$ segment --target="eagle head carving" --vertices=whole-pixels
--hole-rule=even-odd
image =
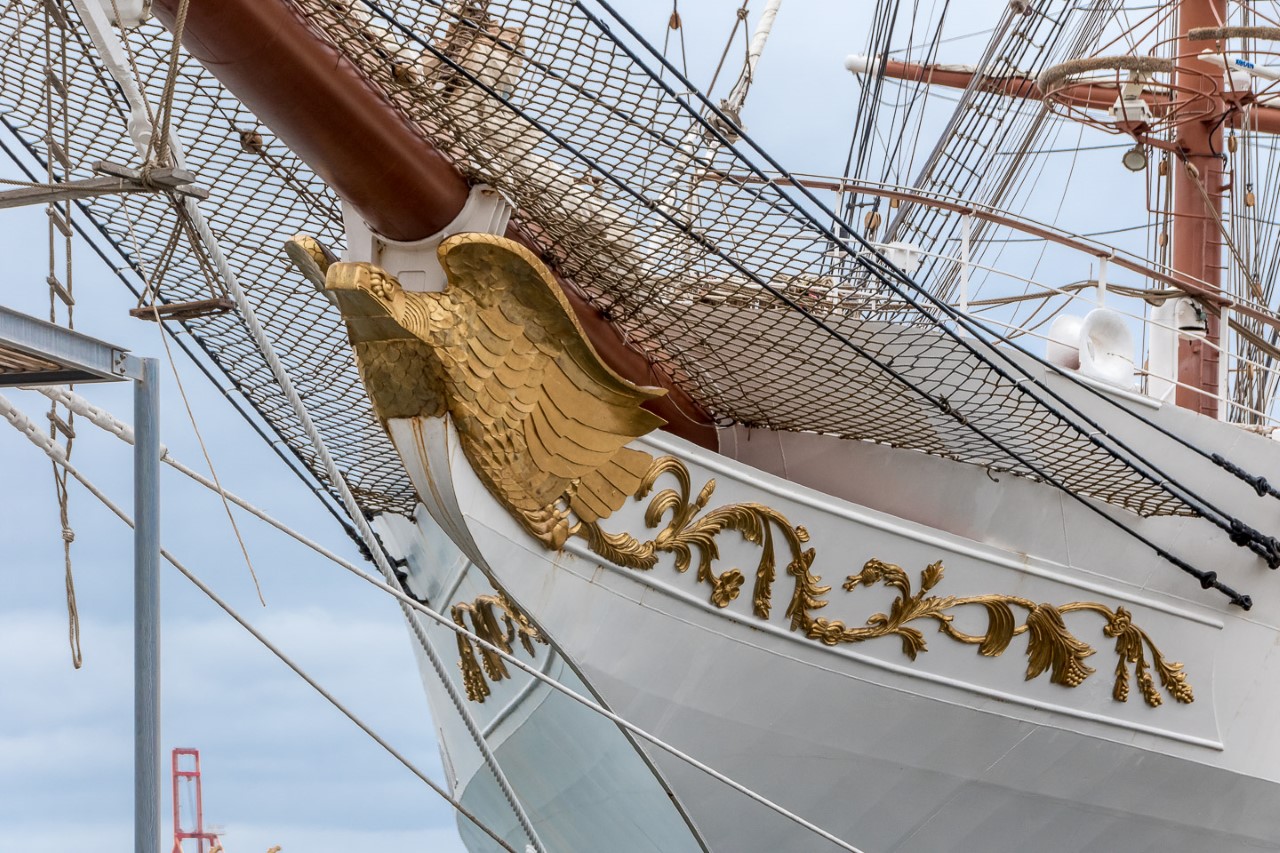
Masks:
[[[452,416],[463,450],[484,485],[534,535],[550,548],[561,549],[570,531],[570,512],[589,523],[607,517],[637,492],[653,460],[648,454],[625,445],[666,423],[641,405],[665,393],[662,389],[637,386],[613,372],[597,355],[550,270],[522,244],[490,234],[459,234],[444,240],[437,252],[449,284],[443,292],[407,292],[395,277],[370,263],[335,263],[296,237],[288,253],[313,282],[323,275],[324,289],[342,311],[366,387],[379,418]]]

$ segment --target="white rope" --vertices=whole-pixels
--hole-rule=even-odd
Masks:
[[[331,485],[337,490],[344,508],[377,568],[390,585],[400,588],[400,583],[380,544],[337,466],[298,392],[261,326],[256,315],[208,224],[194,199],[187,198],[182,201],[192,224],[232,297],[250,334],[307,435]],[[529,817],[461,696],[447,673],[443,662],[410,609],[401,601],[401,608],[412,631],[503,794],[537,853],[546,853]]]
[[[232,503],[325,558],[350,571],[364,574],[360,568],[232,492],[224,490],[214,481],[186,465],[171,455],[166,445],[160,444],[161,461],[206,488],[224,497]],[[40,386],[27,389],[37,391],[49,398],[62,403],[68,408],[100,428],[130,445],[134,444],[134,433],[132,427],[64,386]]]
[[[770,35],[781,4],[781,0],[768,0],[749,45],[745,63],[738,80],[724,102],[724,109],[731,115],[738,116],[744,105],[749,90],[756,76],[756,69]]]
[[[778,814],[819,835],[851,853],[862,853],[858,849],[696,759],[575,691],[559,681],[479,636],[464,626],[460,626],[402,592],[370,575],[354,564],[331,552],[230,492],[225,493],[230,500],[383,592],[396,598],[402,605],[419,612],[453,632],[494,653],[536,679],[613,722],[620,727],[643,739],[727,785]],[[40,388],[41,393],[64,402],[93,423],[131,444],[133,432],[130,427],[77,395],[61,388]],[[162,460],[208,488],[214,489],[212,482],[173,459],[161,444]],[[7,402],[0,395],[0,412]]]
[[[46,176],[49,186],[59,186],[59,179],[55,172],[56,148],[60,146],[64,169],[61,181],[70,180],[69,167],[73,154],[71,142],[68,94],[58,81],[67,79],[67,31],[56,21],[55,8],[46,6],[43,17],[46,82],[42,91],[47,147]],[[58,304],[64,304],[66,328],[75,329],[75,313],[72,234],[55,226],[54,214],[63,220],[63,227],[71,222],[71,203],[49,203],[47,270],[49,323],[58,324]],[[73,669],[82,668],[81,628],[75,589],[72,553],[75,532],[70,520],[67,474],[53,464],[52,472],[59,513],[64,561],[64,586],[68,619],[68,636]],[[75,438],[74,415],[70,414],[63,420],[54,402],[47,413],[51,439],[57,442],[61,435],[66,456],[71,457]],[[63,248],[62,284],[58,278],[57,248],[60,244]],[[54,139],[60,130],[60,143]]]
[[[516,853],[514,848],[390,744],[328,691],[217,595],[168,551],[161,547],[161,555],[191,582],[336,708],[439,795],[491,837],[505,850]],[[62,447],[42,433],[26,415],[16,408],[4,397],[0,395],[0,415],[47,454],[55,464],[79,482],[110,511],[129,527],[134,527],[133,519],[69,462]]]
[[[339,494],[346,512],[379,571],[390,584],[400,585],[360,507],[354,498],[285,369],[278,359],[215,236],[194,199],[184,198],[178,204],[188,215],[190,222],[237,306],[240,315],[307,435],[330,482]],[[445,671],[443,662],[411,612],[402,605],[402,610],[411,630],[431,664],[522,828],[533,844],[535,853],[546,853],[528,816],[472,716]],[[184,162],[183,145],[169,128],[166,114],[163,124],[167,139],[157,146],[151,114],[140,116],[134,111],[134,120],[147,123],[146,133],[130,134],[145,160],[153,146],[171,153],[175,165],[182,166]],[[137,81],[118,63],[108,63],[108,68],[131,104],[144,100]],[[103,55],[112,55],[111,43],[116,40],[108,26],[91,34]],[[183,1],[181,9],[185,12],[187,2]],[[177,38],[173,43],[176,56]]]

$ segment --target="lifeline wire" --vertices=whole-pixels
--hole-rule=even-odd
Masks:
[[[323,557],[338,564],[347,570],[364,574],[357,566],[285,524],[236,494],[224,489],[217,483],[173,457],[163,443],[160,448],[161,461],[195,482],[219,495]],[[85,398],[62,386],[40,386],[31,388],[49,398],[60,402],[95,425],[130,445],[134,445],[134,433],[132,427],[105,410],[92,404]]]
[[[378,734],[310,676],[193,574],[169,552],[162,548],[161,555],[183,575],[337,709],[440,796],[510,853],[518,853],[510,845]],[[32,423],[4,397],[0,395],[0,414],[48,455],[55,465],[71,475],[108,509],[130,528],[134,526],[133,519],[69,462],[61,448],[41,435]]]
[[[228,491],[226,496],[255,515],[379,590],[394,597],[401,605],[423,614],[436,623],[494,653],[524,672],[633,734],[643,739],[791,821],[852,853],[863,853],[846,842],[777,804],[614,713],[593,700],[582,695],[462,626],[455,623],[398,589],[376,578],[284,525]],[[0,412],[21,432],[25,434],[125,522],[131,524],[130,519],[76,469],[56,455],[55,451],[19,424],[26,418],[0,395]],[[85,406],[83,412],[91,421],[127,442],[131,442],[132,429],[97,407]],[[162,551],[167,560],[257,636],[265,641],[190,573],[166,552]],[[215,488],[211,482],[167,456],[167,451],[162,450],[162,459],[211,490]]]

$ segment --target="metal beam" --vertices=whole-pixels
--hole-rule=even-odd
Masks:
[[[134,517],[135,769],[135,853],[160,853],[160,806],[159,565],[160,561],[159,508],[159,363],[155,358],[140,359],[115,346],[0,306],[0,385],[66,384],[72,382],[134,380]]]
[[[975,71],[944,65],[930,65],[890,60],[884,63],[883,70],[886,78],[963,90],[969,87]],[[1227,115],[1226,122],[1231,127],[1244,127],[1242,108],[1247,102],[1252,104],[1248,125],[1249,129],[1267,134],[1280,134],[1280,109],[1269,104],[1234,95],[1226,98],[1236,109]],[[1068,86],[1056,94],[1078,108],[1104,110],[1113,106],[1119,93],[1118,87],[1112,82],[1097,81]],[[1011,97],[1040,101],[1044,97],[1035,80],[1022,76],[989,76],[980,83],[983,90]],[[862,57],[854,57],[865,64],[865,71],[860,64],[853,73],[866,74],[879,71],[880,66]],[[1151,102],[1153,114],[1161,115],[1169,109],[1165,102]]]
[[[115,381],[132,378],[137,369],[137,361],[124,350],[99,340],[0,306],[0,386]]]

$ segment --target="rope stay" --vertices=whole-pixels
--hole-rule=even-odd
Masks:
[[[405,592],[399,584],[393,585],[377,578],[315,543],[259,510],[250,509],[258,516],[398,602],[401,607],[415,612],[490,651],[543,684],[706,774],[807,830],[851,853],[863,853],[859,849],[652,734],[483,638],[464,626],[455,623]],[[312,679],[169,552],[162,548],[162,556],[182,574],[300,676],[388,751],[485,831],[490,831],[459,803],[440,789]],[[25,415],[0,394],[0,415],[50,457],[53,462],[78,481],[111,512],[132,528],[132,518],[68,461],[60,447],[44,438]],[[128,442],[132,440],[132,429],[109,413],[64,390],[52,389],[45,395],[70,402],[105,430]],[[216,490],[212,482],[176,462],[162,444],[162,459],[212,490]],[[227,492],[234,502],[249,509],[250,504]],[[513,849],[491,833],[507,850]]]
[[[913,334],[908,327],[893,327],[895,341],[888,342],[842,323],[842,317],[817,313],[775,279],[767,277],[712,240],[712,229],[683,222],[669,204],[650,204],[643,192],[627,180],[626,163],[604,161],[605,153],[592,151],[590,140],[566,138],[582,128],[555,129],[515,98],[503,98],[490,84],[465,66],[463,57],[454,57],[424,38],[373,0],[362,1],[393,29],[485,95],[494,100],[505,121],[514,117],[561,151],[567,153],[603,178],[601,185],[614,188],[613,204],[630,203],[629,213],[660,221],[669,233],[663,236],[696,248],[705,260],[721,262],[736,275],[750,282],[756,293],[773,297],[785,310],[772,316],[782,320],[789,312],[823,339],[834,340],[843,349],[856,355],[862,378],[843,379],[843,391],[855,383],[866,382],[855,389],[871,409],[897,403],[893,413],[899,420],[912,397],[919,398],[962,432],[974,434],[986,447],[987,466],[1047,481],[1148,546],[1173,565],[1192,576],[1206,589],[1217,589],[1236,605],[1248,609],[1251,599],[1219,581],[1215,572],[1197,569],[1085,499],[1099,494],[1089,484],[1116,481],[1126,484],[1116,488],[1138,488],[1151,501],[1156,491],[1197,515],[1208,509],[1208,518],[1232,536],[1232,541],[1268,555],[1280,553],[1280,546],[1272,548],[1263,535],[1210,506],[1138,455],[1128,458],[1107,444],[1117,440],[1091,422],[1085,427],[1032,391],[1047,391],[1005,354],[987,354],[946,326],[938,315],[950,310],[882,259],[868,243],[854,235],[861,252],[834,234],[789,195],[767,181],[754,186],[733,183],[732,188],[761,203],[793,231],[799,221],[828,245],[839,247],[915,311],[929,331],[928,346],[938,347],[940,334],[960,352],[952,373],[964,368],[979,375],[981,390],[975,394],[969,382],[967,392],[947,385],[937,374],[923,376],[891,349],[899,338]],[[642,75],[645,82],[661,91],[652,99],[674,101],[681,117],[701,127],[707,138],[717,142],[713,155],[723,151],[737,168],[732,170],[702,157],[703,168],[719,168],[720,175],[744,170],[760,176],[764,172],[739,150],[738,143],[746,144],[784,176],[788,174],[743,132],[731,139],[718,126],[728,118],[720,115],[718,123],[703,117],[701,110],[682,98],[666,80],[643,64],[633,49],[613,35],[609,27],[580,3],[571,3],[585,21],[606,37],[590,41],[593,45],[606,42],[622,58],[633,76]],[[716,107],[602,0],[599,5],[609,12],[630,37],[649,51],[713,118]],[[482,174],[511,193],[520,204],[517,213],[531,205],[537,217],[537,199],[529,194],[529,184],[512,183],[509,176]],[[1084,483],[1076,469],[1059,469],[1066,456],[1057,455],[1065,444],[1088,448],[1093,461],[1074,456],[1086,470]],[[1018,436],[1008,433],[1009,406],[1018,407],[1032,425]],[[560,258],[573,253],[575,233],[553,233]],[[657,140],[684,138],[668,128],[673,122],[668,116],[665,124],[647,131]],[[685,363],[686,376],[706,372],[706,363]],[[342,32],[337,29],[337,45],[355,51],[364,49],[343,40]],[[641,124],[633,104],[626,118],[628,126]],[[651,329],[632,334],[635,340],[653,339],[655,332]],[[955,454],[906,442],[908,446],[958,458]],[[625,329],[615,303],[605,310]],[[1024,440],[1038,423],[1042,428],[1028,447]],[[471,143],[470,153],[476,157],[475,140],[463,136],[458,144]],[[476,27],[480,24],[458,16],[458,25]],[[715,331],[699,330],[702,340],[714,339]],[[597,92],[587,101],[593,106],[604,99]],[[791,382],[798,386],[810,380],[792,375]],[[326,19],[326,33],[335,33],[334,21]],[[931,436],[939,433],[939,422],[931,421]],[[810,196],[824,214],[837,216]],[[583,97],[578,86],[570,86],[574,98]],[[997,396],[995,409],[982,395]],[[673,321],[679,316],[667,312],[662,318]],[[1010,366],[1026,378],[1014,379]],[[533,65],[531,56],[522,56],[520,61]],[[679,151],[675,143],[667,142],[670,151]],[[868,377],[867,364],[879,381]],[[607,114],[616,119],[617,111],[610,108]],[[690,158],[688,151],[680,151],[681,157]],[[565,72],[555,71],[555,80]],[[990,451],[998,453],[992,462]],[[613,59],[616,68],[622,60]]]
[[[161,548],[161,556],[337,709],[440,796],[510,853],[518,853],[504,839],[364,722],[216,594],[166,549]],[[4,396],[0,394],[0,415],[48,456],[54,465],[81,484],[87,491],[131,529],[134,525],[133,519],[70,462],[66,450],[42,434],[31,421]],[[131,444],[133,437],[132,429],[112,417],[103,410],[93,407],[96,423]],[[350,566],[358,575],[365,575],[356,566]],[[57,394],[56,399],[70,399]],[[162,448],[162,459],[168,451]]]
[[[42,7],[43,53],[45,76],[41,97],[47,132],[45,138],[45,185],[56,188],[70,180],[77,148],[72,145],[68,87],[67,33],[52,3]],[[48,320],[55,324],[64,323],[68,329],[75,329],[73,258],[73,233],[70,228],[71,202],[52,201],[46,205],[48,250],[47,254]],[[76,536],[70,518],[67,473],[54,464],[51,471],[58,510],[64,563],[64,585],[68,623],[68,638],[73,668],[79,670],[83,664],[80,622],[75,588],[72,549]],[[66,457],[71,458],[75,437],[74,414],[67,410],[65,417],[52,402],[46,415],[49,425],[49,439],[62,444]]]
[[[235,536],[261,606],[266,606],[265,598],[251,557],[221,485],[219,477],[188,396],[169,343],[169,335],[160,314],[158,285],[145,264],[139,263],[139,272],[143,279],[144,288],[139,298],[139,306],[145,303],[157,325],[158,335],[161,342],[187,416],[218,493],[226,516]],[[175,228],[173,240],[164,257],[166,265],[170,258],[180,230]],[[132,221],[129,225],[129,236],[136,249],[138,242]],[[190,216],[181,216],[178,223],[191,226]]]
[[[161,461],[188,478],[232,503],[323,557],[350,571],[361,571],[358,567],[233,492],[226,490],[216,481],[207,477],[176,459],[165,445],[160,445]],[[134,435],[132,427],[68,388],[60,386],[41,386],[33,389],[62,404],[106,432],[115,436],[127,445],[134,444]]]

